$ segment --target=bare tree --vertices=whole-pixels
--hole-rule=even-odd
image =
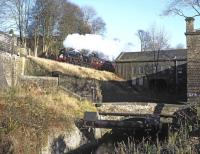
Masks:
[[[145,51],[147,48],[148,43],[150,40],[150,36],[148,32],[143,30],[138,30],[136,34],[138,37],[140,41],[141,47],[141,51]]]
[[[161,28],[157,28],[157,26],[156,25],[152,25],[149,29],[148,31],[150,38],[149,42],[147,46],[148,50],[153,50],[153,51],[155,50],[168,49],[170,45],[169,45],[168,41],[169,43],[169,37],[163,27],[161,30]]]
[[[168,4],[168,5],[164,11],[163,10],[163,15],[178,15],[184,17],[184,18],[189,17],[193,17],[200,16],[200,0],[171,0]],[[190,9],[189,13],[190,12],[188,15],[188,9],[189,11]]]
[[[55,37],[57,36],[56,32],[58,31],[58,26],[57,26],[60,15],[60,7],[62,6],[61,1],[51,0],[45,1],[47,0],[36,0],[35,4],[32,10],[32,20],[29,28],[30,28],[31,33],[29,34],[31,39],[35,38],[34,39],[34,48],[35,56],[37,56],[37,51],[39,46],[43,53],[49,51],[54,44]],[[40,46],[39,44],[40,41]]]
[[[70,2],[63,0],[58,1],[56,0],[36,0],[36,2],[33,8],[32,13],[32,19],[30,27],[31,31],[30,36],[32,39],[34,36],[34,47],[35,55],[37,55],[37,51],[39,47],[41,51],[45,52],[49,52],[49,51],[53,52],[57,50],[62,46],[62,42],[63,40],[68,34],[77,33],[81,34],[92,33],[91,29],[89,24],[84,21],[84,16],[82,10],[76,5]]]
[[[55,0],[47,0],[49,1],[44,0],[40,0],[41,2],[41,7],[42,11],[38,14],[42,17],[41,20],[41,27],[43,47],[43,52],[47,52],[50,48],[51,44],[52,45],[56,30],[56,25],[58,17],[60,12],[59,11],[60,4],[59,1]]]
[[[98,16],[95,10],[93,10],[95,9],[89,6],[85,6],[82,8],[81,9],[83,13],[83,18],[86,24],[90,26],[91,32],[95,34],[103,34],[105,31],[105,27],[106,25],[102,18]]]
[[[97,13],[93,7],[89,6],[85,6],[80,9],[82,10],[84,17],[83,15],[84,21],[85,21],[89,23],[92,22],[93,18],[98,15],[97,14]]]
[[[86,9],[87,11],[83,12],[83,10],[78,6],[66,0],[0,0],[0,29],[6,28],[7,30],[14,29],[19,36],[21,46],[26,47],[26,40],[29,40],[29,45],[34,51],[36,57],[38,50],[45,52],[55,50],[55,48],[59,48],[62,44],[63,39],[69,34],[74,33],[84,34],[89,33],[103,33],[105,30],[105,23],[101,18],[96,15],[96,11],[93,9]]]
[[[97,17],[96,20],[95,18],[91,24],[92,33],[103,34],[105,31],[105,25],[106,25],[102,18],[101,17]]]
[[[157,51],[162,49],[166,49],[170,46],[168,42],[169,42],[169,36],[168,38],[167,34],[164,29],[159,29],[154,25],[153,25],[147,30],[138,30],[136,35],[137,35],[140,41],[141,45],[141,51]]]
[[[0,22],[2,23],[1,25],[2,27],[6,27],[6,29],[12,29],[10,28],[17,30],[19,33],[20,42],[21,46],[26,46],[26,38],[28,31],[29,20],[31,5],[32,5],[31,0],[1,0],[0,11],[1,9]]]
[[[62,40],[63,39],[69,34],[76,33],[82,34],[91,33],[91,32],[90,28],[88,24],[84,22],[83,12],[81,10],[78,6],[68,2],[67,2],[63,4],[61,12],[62,12],[62,14],[59,20],[59,32],[61,36]]]
[[[168,44],[169,39],[167,35],[167,34],[164,29],[159,29],[154,25],[152,25],[149,29],[145,31],[146,30],[138,30],[137,35],[140,40],[141,44],[141,51],[152,51],[153,53],[153,63],[152,67],[145,67],[146,71],[149,72],[155,72],[153,73],[156,79],[157,75],[158,69],[160,54],[160,50],[169,48],[169,42]],[[156,83],[155,81],[155,85],[156,87]],[[147,76],[148,78],[148,75]]]

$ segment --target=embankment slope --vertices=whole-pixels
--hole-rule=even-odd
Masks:
[[[63,134],[66,139],[68,135],[70,135],[73,130],[74,132],[74,122],[75,118],[82,117],[84,112],[87,110],[92,111],[96,110],[92,103],[87,101],[81,102],[77,99],[63,91],[58,89],[42,89],[36,85],[29,85],[25,87],[19,87],[10,89],[1,93],[0,102],[0,153],[5,153],[9,151],[13,151],[15,153],[27,153],[32,154],[41,153],[45,153],[51,152],[53,146],[53,142],[56,137],[59,137],[59,134]]]

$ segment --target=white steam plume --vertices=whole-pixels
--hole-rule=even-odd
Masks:
[[[67,48],[69,47],[72,48],[79,50],[84,49],[92,51],[102,52],[103,53],[109,57],[109,59],[116,58],[120,53],[128,48],[129,48],[128,50],[130,51],[130,45],[121,43],[119,40],[116,40],[106,39],[99,35],[89,34],[84,35],[76,34],[71,34],[67,36],[63,42],[64,47]]]

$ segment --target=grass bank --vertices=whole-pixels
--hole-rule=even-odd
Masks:
[[[15,152],[13,153],[39,153],[42,147],[46,145],[48,134],[57,131],[70,132],[73,128],[73,123],[76,117],[82,117],[85,111],[94,111],[95,109],[91,102],[85,101],[81,102],[77,99],[63,91],[58,89],[42,89],[34,85],[30,85],[23,87],[18,87],[10,89],[1,93],[0,98],[0,153],[5,152],[5,150],[10,150]]]
[[[118,76],[113,73],[105,71],[101,71],[90,68],[83,67],[67,63],[59,62],[52,60],[42,58],[34,57],[30,56],[29,59],[41,66],[43,68],[51,72],[56,71],[61,72],[64,74],[73,75],[82,78],[89,78],[93,79],[106,81],[110,80],[117,81],[122,81],[122,79],[118,77]]]

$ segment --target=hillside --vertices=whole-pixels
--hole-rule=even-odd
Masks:
[[[95,111],[95,107],[91,103],[87,101],[81,102],[77,99],[63,91],[58,89],[42,89],[35,85],[31,85],[27,86],[19,87],[5,91],[1,93],[0,102],[0,153],[2,153],[2,150],[12,150],[16,153],[39,153],[42,147],[48,146],[49,137],[52,133],[67,132],[69,133],[74,130],[74,122],[75,118],[82,117],[84,112],[87,110],[90,111]]]
[[[118,77],[118,76],[113,73],[105,71],[101,71],[90,68],[83,67],[75,65],[74,65],[67,63],[59,62],[52,60],[41,58],[29,56],[28,58],[29,58],[36,63],[45,69],[51,72],[56,71],[61,72],[64,74],[72,75],[83,78],[87,78],[99,80],[106,81],[110,80],[117,81],[122,81],[122,79]]]
[[[50,72],[61,72],[66,75],[68,75],[68,77],[62,76],[59,78],[59,82],[60,86],[63,86],[73,92],[81,96],[84,92],[82,91],[87,91],[87,95],[88,97],[91,93],[91,86],[95,86],[98,92],[98,93],[103,97],[98,99],[104,102],[122,102],[124,101],[129,102],[137,100],[141,101],[142,96],[138,96],[141,95],[135,90],[125,81],[121,78],[119,77],[115,74],[110,72],[97,70],[90,68],[83,67],[76,65],[69,64],[67,63],[59,62],[47,59],[34,57],[29,57],[31,61],[32,61],[38,65],[45,70],[49,71]],[[99,83],[93,84],[93,81],[89,82],[89,80],[93,80],[94,79]],[[71,79],[70,80],[71,76],[79,77],[76,79]]]

